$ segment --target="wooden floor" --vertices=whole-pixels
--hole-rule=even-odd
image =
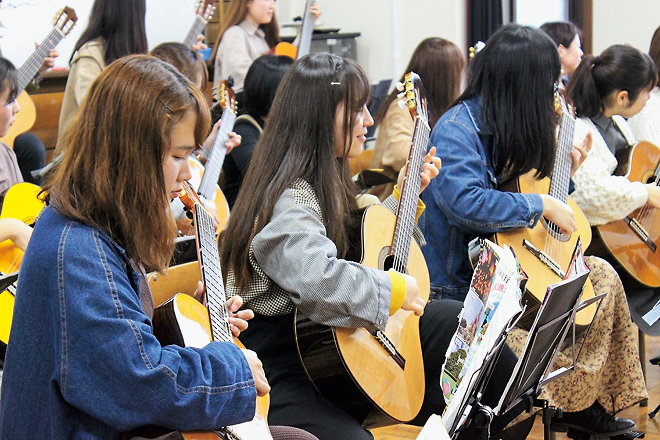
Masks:
[[[646,346],[647,386],[650,398],[648,403],[648,407],[641,407],[637,405],[621,412],[618,416],[633,419],[637,425],[637,430],[646,432],[645,440],[656,440],[660,439],[660,413],[656,417],[652,419],[648,417],[648,413],[660,404],[660,366],[654,366],[648,363],[648,359],[660,355],[660,337],[652,337],[646,336]],[[422,428],[403,425],[398,425],[384,428],[380,428],[372,430],[376,440],[392,440],[415,439]],[[543,440],[543,426],[540,417],[537,417],[533,430],[527,438],[529,440]],[[556,433],[556,440],[566,440],[569,438],[563,433]]]

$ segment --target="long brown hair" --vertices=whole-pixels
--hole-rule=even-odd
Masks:
[[[649,54],[653,60],[656,66],[660,68],[660,26],[655,31],[652,38],[650,47]]]
[[[204,97],[198,89],[172,66],[151,56],[134,55],[119,59],[106,68],[93,83],[64,139],[64,158],[43,186],[45,200],[66,217],[102,229],[127,252],[128,257],[137,260],[150,269],[164,270],[170,261],[176,229],[169,207],[168,192],[164,182],[163,167],[164,160],[169,151],[171,128],[190,112],[196,115],[195,142],[200,146],[208,132],[210,113]]]
[[[158,45],[149,51],[149,54],[159,59],[167,62],[171,64],[188,79],[194,83],[199,75],[201,78],[201,90],[205,91],[208,81],[209,76],[206,64],[199,53],[181,43],[175,42],[165,42]]]
[[[447,110],[460,94],[461,88],[461,75],[467,61],[460,48],[452,42],[441,38],[427,38],[418,45],[413,54],[405,72],[414,71],[419,75],[426,89],[429,113],[429,121],[432,128],[442,114]],[[385,100],[376,118],[376,126],[383,120],[391,104],[396,98],[399,92],[395,89]]]
[[[231,27],[239,24],[244,21],[248,13],[248,3],[255,0],[231,0],[227,12],[225,21],[221,26],[220,31],[217,37],[209,62],[210,63],[214,62],[220,42],[225,32]],[[259,28],[263,30],[265,34],[265,38],[270,48],[275,47],[281,40],[279,34],[279,28],[275,13],[273,13],[272,19],[269,23],[260,25]]]
[[[252,279],[253,270],[247,252],[253,239],[271,219],[274,207],[282,194],[296,180],[305,179],[314,186],[328,237],[335,243],[340,258],[345,256],[348,246],[344,220],[356,207],[356,188],[352,181],[346,158],[351,146],[353,124],[369,98],[370,89],[366,74],[356,62],[329,53],[311,53],[296,61],[284,76],[277,91],[264,131],[257,145],[224,235],[230,238],[223,243],[221,255],[225,270],[232,268],[239,290],[247,289]],[[344,158],[336,158],[335,119],[339,106],[345,109],[341,132],[344,136]]]

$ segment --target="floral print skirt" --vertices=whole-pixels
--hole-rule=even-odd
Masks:
[[[639,358],[636,331],[632,323],[624,291],[618,275],[609,263],[597,257],[585,257],[585,262],[591,270],[590,276],[596,295],[607,293],[602,300],[589,332],[579,337],[575,342],[578,347],[583,344],[576,365],[575,371],[545,386],[540,397],[547,400],[554,406],[561,406],[566,412],[575,412],[588,408],[597,399],[608,412],[614,414],[648,397]],[[527,337],[527,330],[515,329],[506,340],[508,344],[519,356]],[[572,366],[572,349],[563,349],[557,358],[554,368]]]

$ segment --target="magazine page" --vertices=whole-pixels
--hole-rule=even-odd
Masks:
[[[482,366],[485,358],[513,317],[522,311],[520,300],[522,296],[519,286],[525,275],[509,248],[502,248],[487,240],[482,240],[480,254],[462,312],[459,316],[459,325],[447,352],[441,376],[441,384],[447,407],[442,417],[446,427],[450,430],[469,396],[474,384],[472,379]],[[462,423],[469,408],[461,416],[458,424]]]

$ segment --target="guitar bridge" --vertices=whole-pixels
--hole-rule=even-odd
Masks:
[[[627,216],[623,219],[628,225],[635,233],[650,249],[654,253],[656,252],[657,248],[656,244],[650,239],[649,234],[645,229],[638,221],[637,219]]]
[[[405,369],[405,359],[397,350],[394,344],[388,337],[385,333],[380,330],[371,329],[373,330],[368,330],[369,332],[379,343],[392,358],[395,362],[401,369]]]
[[[523,239],[523,247],[529,251],[533,255],[538,259],[559,277],[564,280],[566,273],[561,269],[560,265],[544,252],[537,249],[529,240]]]

